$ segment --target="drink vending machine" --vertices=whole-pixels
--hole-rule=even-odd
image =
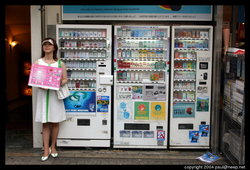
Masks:
[[[58,53],[59,58],[65,63],[67,69],[68,85],[71,95],[64,100],[67,120],[61,123],[60,124],[60,129],[57,141],[57,146],[98,147],[110,147],[111,131],[111,86],[113,83],[113,77],[111,74],[111,45],[112,41],[111,34],[111,25],[56,25],[56,37],[59,48]]]
[[[114,141],[113,148],[166,148],[167,144],[167,129],[168,113],[167,115],[168,106],[169,62],[169,26],[120,26],[116,25],[114,32],[114,37],[115,41],[114,46],[114,121]]]
[[[210,129],[211,101],[211,91],[212,69],[212,50],[213,30],[213,26],[172,26],[172,33],[171,78],[171,89],[170,96],[171,94],[170,111],[170,141],[169,148],[209,148]]]

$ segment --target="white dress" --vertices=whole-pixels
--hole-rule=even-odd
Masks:
[[[60,100],[58,99],[56,90],[50,90],[52,89],[45,90],[38,88],[37,91],[37,96],[36,115],[35,120],[36,122],[47,123],[47,122],[58,123],[63,121],[66,120],[66,115],[65,108],[63,100]],[[54,67],[58,67],[58,62],[52,63],[54,64],[49,64],[45,63],[42,59],[38,59],[38,64],[41,65],[49,66]]]

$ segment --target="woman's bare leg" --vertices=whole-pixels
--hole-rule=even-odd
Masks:
[[[43,137],[44,152],[43,156],[48,156],[49,154],[49,148],[50,134],[50,123],[43,123],[42,133]]]
[[[52,139],[51,143],[51,147],[52,153],[56,153],[57,152],[56,149],[56,143],[59,131],[59,123],[51,123],[51,129],[52,127],[51,132],[51,141]]]

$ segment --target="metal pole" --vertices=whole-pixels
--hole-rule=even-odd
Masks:
[[[213,56],[212,85],[212,100],[211,131],[211,148],[213,153],[218,154],[219,150],[219,144],[220,138],[219,140],[220,134],[220,113],[221,115],[220,109],[221,105],[220,96],[221,73],[221,69],[222,63],[221,65],[222,49],[222,35],[223,15],[223,6],[221,5],[218,5],[214,6],[214,20],[216,24],[214,28],[214,47]]]

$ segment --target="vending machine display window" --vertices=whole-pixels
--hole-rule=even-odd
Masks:
[[[114,94],[116,98],[114,101],[114,148],[162,148],[166,149],[167,145],[167,138],[168,106],[169,56],[169,26],[124,26],[115,26],[114,59]]]
[[[111,33],[111,25],[82,25],[60,24],[56,26],[57,43],[59,47],[58,52],[58,56],[65,64],[67,70],[68,86],[71,94],[68,98],[64,99],[67,120],[61,123],[60,124],[60,130],[57,141],[57,146],[97,147],[110,147],[111,141],[111,110],[112,112],[111,103],[111,86],[113,83],[113,77],[111,74],[111,46],[112,42]]]
[[[209,148],[209,134],[210,129],[206,127],[206,131],[202,130],[204,126],[209,128],[211,111],[211,87],[212,53],[212,44],[213,26],[186,26],[172,26],[172,33],[171,76],[172,78],[171,83],[170,115],[169,148]],[[206,124],[201,124],[201,122],[206,122]]]

